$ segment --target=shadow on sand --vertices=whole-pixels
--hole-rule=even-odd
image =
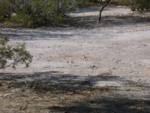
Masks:
[[[27,74],[21,74],[15,75],[17,74],[4,73],[0,73],[0,80],[3,81],[11,81],[11,84],[10,82],[9,87],[18,88],[23,87],[32,89],[36,91],[47,91],[63,93],[74,92],[78,92],[87,90],[91,90],[94,89],[95,84],[100,81],[113,81],[118,82],[122,81],[124,83],[133,83],[130,81],[128,81],[116,76],[114,76],[108,73],[104,73],[96,76],[82,76],[76,75],[62,74],[58,74],[47,72],[39,72],[41,73]]]
[[[144,99],[141,97],[136,97],[136,93],[134,94],[133,92],[133,98],[132,96],[128,96],[128,90],[127,90],[123,92],[127,92],[123,95],[118,95],[118,93],[116,93],[120,90],[114,89],[113,89],[114,87],[101,87],[106,89],[104,90],[111,93],[108,94],[110,95],[101,95],[102,91],[104,91],[100,88],[94,88],[94,86],[96,82],[105,81],[110,81],[121,82],[125,84],[123,85],[130,85],[131,87],[135,87],[134,91],[135,89],[136,91],[136,87],[141,87],[132,81],[123,79],[123,78],[116,76],[112,75],[109,73],[105,73],[95,76],[84,76],[72,75],[68,75],[46,72],[40,72],[42,73],[26,74],[19,74],[19,75],[7,73],[1,73],[0,76],[0,81],[11,81],[9,85],[9,88],[29,88],[36,92],[44,93],[45,92],[50,92],[58,94],[66,94],[72,92],[72,98],[74,98],[74,94],[79,93],[86,91],[92,91],[99,90],[99,93],[98,93],[91,98],[85,100],[81,100],[81,102],[73,102],[66,104],[68,105],[54,106],[48,107],[49,113],[150,113],[150,100],[148,99]],[[142,89],[138,91],[142,92]],[[111,91],[113,90],[113,93]]]
[[[137,99],[139,100],[130,99],[122,97],[116,97],[118,98],[112,97],[105,97],[101,98],[95,97],[95,100],[85,101],[81,103],[76,103],[76,104],[72,106],[68,106],[60,107],[58,106],[50,107],[50,112],[48,113],[53,113],[53,110],[56,113],[88,113],[149,113],[150,111],[150,100],[143,100]]]
[[[103,29],[104,27],[111,28],[115,26],[115,27],[128,26],[134,25],[139,24],[137,25],[144,24],[150,23],[150,17],[134,16],[130,15],[128,16],[104,16],[101,22],[102,23],[98,23],[97,18],[99,17],[95,16],[75,17],[76,18],[67,18],[65,23],[66,27],[50,28],[46,28],[34,29],[4,29],[0,31],[0,33],[9,37],[10,39],[15,40],[41,40],[60,39],[66,39],[71,38],[84,35],[84,34],[78,32],[74,32],[74,30],[79,29],[86,29],[101,28]]]
[[[140,24],[149,23],[150,21],[150,17],[134,16],[130,15],[127,15],[123,16],[103,16],[102,19],[101,23],[98,23],[98,17],[96,16],[90,16],[80,17],[72,18],[72,21],[71,18],[69,23],[71,27],[72,26],[82,28],[89,29],[101,27],[109,27],[118,26],[125,25],[123,26],[130,25]]]

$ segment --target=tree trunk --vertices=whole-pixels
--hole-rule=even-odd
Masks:
[[[101,21],[102,17],[102,13],[106,6],[107,7],[108,6],[111,1],[112,0],[106,0],[104,4],[102,2],[104,1],[100,0],[101,4],[103,4],[99,12],[99,24]]]

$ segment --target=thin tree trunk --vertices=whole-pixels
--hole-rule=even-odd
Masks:
[[[112,0],[106,0],[104,4],[101,8],[99,12],[99,24],[101,21],[102,17],[102,13],[106,6],[107,7],[108,6],[111,1]],[[102,0],[100,0],[100,1],[102,5]]]

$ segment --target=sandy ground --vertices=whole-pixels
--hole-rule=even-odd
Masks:
[[[85,10],[85,8],[79,12],[70,13],[71,16],[76,17],[79,21],[79,23],[83,23],[83,26],[77,26],[62,28],[47,28],[27,29],[23,29],[1,28],[0,33],[7,34],[9,37],[12,43],[25,42],[28,50],[30,51],[33,56],[33,61],[30,68],[26,68],[19,66],[16,70],[10,69],[1,70],[2,73],[21,73],[32,74],[36,76],[36,73],[42,73],[42,77],[46,73],[58,73],[61,75],[67,76],[66,79],[70,81],[78,81],[89,78],[91,78],[87,80],[94,82],[94,87],[104,87],[108,86],[112,87],[127,88],[127,90],[120,91],[112,90],[116,93],[111,94],[107,92],[101,97],[108,94],[110,98],[112,95],[116,97],[121,94],[119,97],[120,101],[124,101],[133,97],[146,100],[149,100],[150,72],[150,19],[143,16],[143,17],[134,14],[127,8],[117,7],[119,8],[108,8],[104,13],[104,17],[101,24],[97,25],[97,17],[96,17],[98,13],[96,9]],[[102,113],[138,113],[138,111],[134,110],[124,111],[122,108],[121,111],[114,111],[115,107],[112,107],[112,111],[106,110]],[[142,111],[140,107],[139,113],[149,113],[149,104],[142,104],[146,110]],[[132,103],[132,101],[128,101],[127,103],[116,103],[116,106],[123,106],[129,103]],[[110,104],[117,102],[115,101],[108,102],[107,99],[105,104]],[[70,108],[74,113],[78,113],[78,111],[74,111],[74,109],[79,109],[78,108]],[[78,77],[78,79],[71,78],[67,78],[69,76]],[[59,111],[63,111],[63,108],[55,108]],[[90,111],[87,109],[84,111],[84,107],[80,112],[81,112]],[[26,81],[32,80],[29,76]],[[81,94],[74,98],[82,97]],[[99,79],[100,76],[104,79]],[[62,79],[62,84],[65,83]],[[135,107],[134,102],[133,103],[133,107]],[[88,97],[83,101],[86,103],[85,101]],[[106,106],[110,108],[110,105]],[[123,94],[123,98],[120,98],[122,96]],[[129,98],[124,98],[127,96]],[[97,79],[93,77],[97,77]],[[83,87],[82,85],[79,87]]]
[[[54,28],[40,29],[42,28],[36,29],[15,29],[3,28],[0,32],[4,34],[8,34],[12,42],[25,42],[29,51],[30,51],[33,56],[33,62],[29,69],[19,67],[15,70],[8,69],[0,71],[7,72],[15,72],[28,73],[50,71],[56,71],[67,74],[80,75],[97,75],[103,73],[111,73],[118,76],[122,76],[136,79],[140,80],[141,79],[149,83],[150,69],[150,23],[146,22],[141,19],[140,22],[136,22],[139,18],[131,20],[124,17],[125,19],[120,20],[116,18],[116,22],[121,23],[122,21],[122,25],[118,25],[114,23],[107,22],[108,26],[102,25],[98,27],[96,25],[96,19],[95,21],[94,27],[85,29],[81,27],[81,28],[72,27],[68,28]],[[120,15],[121,12],[127,12],[122,16],[127,16],[131,14],[130,10],[126,8],[122,8],[118,7],[120,8],[114,10],[113,8],[107,9],[104,13],[105,16],[108,15],[108,11],[112,11],[109,15]],[[97,11],[89,11],[90,14],[97,15]],[[78,17],[78,13],[70,13],[73,17],[73,14]],[[88,12],[83,12],[84,17]],[[79,13],[80,15],[83,13]]]

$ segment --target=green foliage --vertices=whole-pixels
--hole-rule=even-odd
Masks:
[[[65,13],[68,11],[73,9],[76,5],[76,0],[0,0],[0,21],[5,21],[6,23],[6,25],[12,25],[13,23],[24,26],[29,27],[46,26],[59,24],[63,22],[64,21]]]
[[[0,68],[4,68],[9,67],[15,68],[19,63],[21,64],[25,64],[25,65],[27,68],[32,61],[32,57],[28,51],[26,50],[25,45],[26,44],[19,44],[15,46],[12,46],[8,44],[9,40],[6,38],[1,36],[0,39]]]
[[[134,0],[135,4],[135,8],[140,11],[143,11],[150,10],[150,0]]]
[[[135,10],[142,11],[146,11],[150,10],[150,0],[120,0],[120,3],[123,5],[127,5],[132,7],[130,8],[134,11]]]
[[[128,0],[120,0],[119,3],[119,4],[124,5],[130,5],[130,1]]]
[[[98,4],[100,0],[77,0],[78,5],[81,7],[91,6],[94,5]]]
[[[10,5],[8,0],[0,0],[0,21],[2,21],[6,18],[10,17]]]

